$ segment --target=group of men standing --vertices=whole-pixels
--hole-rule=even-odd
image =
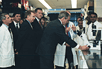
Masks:
[[[42,19],[43,13],[41,8],[36,8],[35,11],[27,11],[25,14],[25,19],[21,25],[19,22],[21,18],[21,15],[18,13],[14,14],[13,17],[13,22],[11,18],[8,14],[3,14],[1,15],[1,19],[3,23],[0,28],[0,55],[0,68],[6,68],[8,69],[10,66],[10,69],[30,69],[34,68],[39,69],[54,69],[54,63],[53,65],[54,59],[54,55],[56,51],[56,47],[58,43],[62,45],[63,43],[67,46],[66,48],[66,58],[70,58],[72,60],[69,60],[70,63],[73,62],[72,57],[69,57],[74,55],[67,55],[68,54],[72,54],[70,46],[71,47],[75,47],[82,50],[87,50],[90,48],[86,46],[88,45],[81,46],[81,45],[76,43],[76,42],[71,39],[73,39],[72,35],[67,35],[69,34],[68,31],[70,31],[70,34],[73,29],[73,33],[74,35],[75,33],[75,25],[74,27],[73,23],[69,22],[70,18],[70,13],[67,11],[63,11],[59,13],[58,17],[59,18],[55,20],[50,22],[44,30],[43,29],[40,22],[41,17]],[[69,26],[65,24],[69,23],[70,25],[70,26]],[[57,69],[62,68],[56,66]],[[72,28],[71,30],[69,27],[71,26]],[[65,30],[65,25],[66,25],[66,29]],[[96,18],[94,17],[92,16],[92,18]],[[14,53],[15,52],[16,55],[14,55]],[[14,56],[15,56],[15,60],[14,57]],[[15,67],[12,67],[13,66]]]
[[[41,27],[40,20],[43,15],[42,9],[40,8],[38,8],[34,11],[27,11],[25,14],[25,19],[22,24],[19,23],[21,19],[21,14],[19,13],[14,13],[13,15],[13,19],[7,14],[6,13],[2,13],[1,18],[2,22],[3,22],[0,28],[0,35],[1,33],[0,40],[0,68],[7,69],[30,69],[35,68],[39,69],[39,57],[35,52],[38,45],[42,36],[43,30]]]

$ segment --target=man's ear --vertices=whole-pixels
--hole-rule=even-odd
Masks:
[[[4,20],[6,19],[2,19],[2,22],[6,21]]]
[[[29,18],[29,15],[27,15],[27,18]]]

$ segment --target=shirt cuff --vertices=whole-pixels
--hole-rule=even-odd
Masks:
[[[78,49],[80,45],[79,44],[74,48],[77,48]]]

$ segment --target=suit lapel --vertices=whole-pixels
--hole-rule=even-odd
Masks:
[[[32,23],[30,23],[26,20],[25,20],[30,28],[33,30],[33,26],[30,24]]]
[[[35,20],[36,22],[38,27],[41,29],[42,29],[41,26],[37,20],[36,18]]]
[[[62,25],[60,20],[57,20],[58,25],[59,23],[64,29],[66,28]]]

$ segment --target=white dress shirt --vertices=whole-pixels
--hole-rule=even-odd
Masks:
[[[19,23],[18,23],[14,21],[13,21],[16,28],[16,24],[18,24],[18,28],[20,28],[20,27]]]

